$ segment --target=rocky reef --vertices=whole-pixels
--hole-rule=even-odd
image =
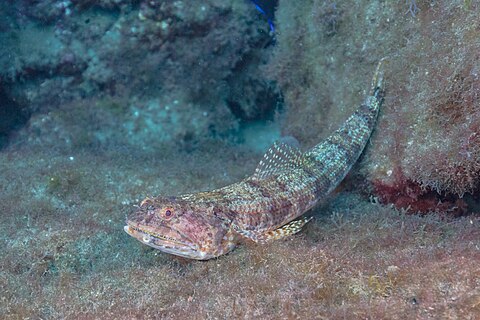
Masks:
[[[480,42],[479,2],[473,1],[278,1],[275,17],[275,34],[251,1],[71,0],[9,0],[0,2],[0,164],[0,319],[240,319],[449,318],[476,319],[480,313]],[[269,143],[282,136],[295,136],[305,149],[319,142],[339,126],[364,98],[378,60],[385,58],[386,95],[376,129],[360,161],[330,198],[310,212],[315,218],[295,237],[261,246],[245,243],[228,255],[204,262],[184,260],[142,245],[123,232],[124,219],[145,196],[172,195],[216,188],[239,180],[252,173]]]
[[[437,2],[407,2],[408,6],[401,2],[372,2],[338,3],[331,1],[310,1],[299,3],[285,1],[280,3],[277,15],[279,20],[289,22],[279,25],[278,43],[273,60],[269,66],[274,79],[278,80],[288,106],[284,132],[298,136],[313,143],[320,137],[327,136],[361,99],[368,86],[367,80],[378,60],[386,57],[387,94],[377,129],[358,171],[366,181],[371,192],[385,203],[391,203],[410,212],[451,211],[458,215],[478,208],[478,194],[480,182],[480,131],[480,83],[479,64],[480,40],[477,36],[480,25],[477,18],[479,4],[471,1]],[[310,117],[317,111],[320,103],[323,117]]]
[[[25,0],[2,4],[7,21],[2,22],[2,58],[0,62],[1,84],[10,98],[18,103],[18,112],[31,117],[26,138],[58,146],[60,140],[68,147],[96,145],[107,146],[129,145],[155,150],[169,143],[191,145],[209,138],[232,138],[244,124],[272,119],[281,97],[273,82],[263,76],[258,66],[266,63],[272,39],[252,6],[233,2],[204,1],[191,4],[180,1],[55,1],[40,2]]]

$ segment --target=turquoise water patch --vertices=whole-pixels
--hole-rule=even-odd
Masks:
[[[281,135],[280,127],[278,123],[274,122],[270,122],[266,123],[263,120],[258,122],[251,122],[246,125],[240,129],[240,135],[244,144],[256,152],[262,153],[266,151],[275,141],[280,139]]]

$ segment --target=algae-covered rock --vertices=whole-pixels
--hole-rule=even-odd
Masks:
[[[26,133],[31,141],[55,140],[59,135],[70,141],[80,138],[79,145],[116,144],[121,143],[120,135],[127,144],[148,148],[163,142],[174,144],[183,139],[188,141],[188,145],[214,138],[233,138],[242,122],[271,120],[277,107],[278,91],[259,67],[266,63],[273,41],[268,32],[268,24],[259,19],[252,4],[233,1],[203,1],[199,2],[171,1],[68,1],[53,0],[43,3],[27,0],[0,5],[0,9],[8,19],[1,23],[0,74],[12,99],[22,101],[32,119]],[[113,112],[101,101],[120,101],[122,114]],[[87,120],[83,132],[78,132],[83,120]],[[30,139],[36,134],[44,135],[43,139]],[[47,125],[50,119],[59,119],[52,125]]]
[[[278,13],[278,43],[271,69],[273,77],[278,80],[288,106],[284,128],[285,133],[299,136],[312,143],[333,130],[361,100],[369,84],[376,62],[386,57],[386,97],[376,129],[359,170],[373,188],[373,194],[383,200],[414,211],[442,211],[448,208],[463,211],[466,205],[461,198],[467,193],[478,193],[480,174],[479,156],[480,152],[480,92],[479,55],[480,49],[478,3],[459,1],[427,3],[421,2],[337,2],[311,0],[302,2],[280,1]]]

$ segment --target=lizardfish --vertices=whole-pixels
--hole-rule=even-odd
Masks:
[[[365,100],[343,125],[323,142],[303,153],[298,149],[286,143],[275,143],[265,154],[252,175],[242,181],[211,191],[180,195],[181,196],[147,198],[142,201],[136,211],[128,218],[124,229],[127,233],[145,244],[164,252],[192,259],[204,260],[220,256],[229,252],[243,240],[249,239],[258,243],[263,243],[297,233],[311,218],[300,217],[334,190],[347,174],[362,152],[374,128],[378,112],[383,100],[383,74],[380,62],[375,73],[371,89]]]

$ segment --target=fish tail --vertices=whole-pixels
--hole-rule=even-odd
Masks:
[[[378,64],[372,80],[372,85],[369,94],[361,105],[357,109],[354,114],[350,116],[343,126],[336,131],[322,143],[315,146],[306,153],[306,157],[311,167],[315,168],[318,176],[322,180],[321,183],[326,189],[331,191],[345,176],[353,165],[358,159],[364,148],[373,130],[384,95],[384,81],[383,72],[384,58]]]
[[[373,77],[370,91],[370,95],[375,97],[378,99],[383,99],[384,87],[384,65],[386,61],[386,58],[382,58],[378,63]]]

